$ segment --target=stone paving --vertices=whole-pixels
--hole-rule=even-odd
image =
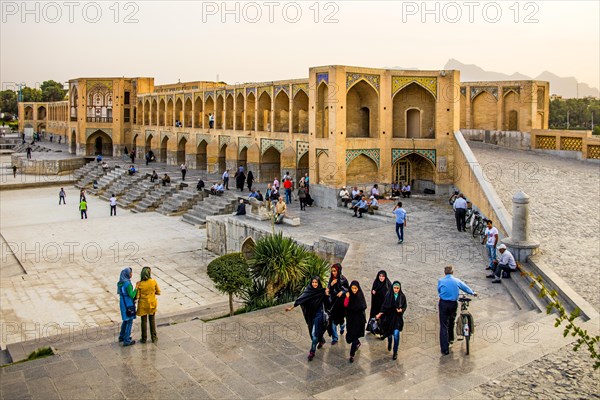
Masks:
[[[531,236],[540,243],[539,257],[550,265],[569,285],[598,310],[600,309],[600,169],[598,164],[562,158],[555,156],[531,152],[512,150],[469,142],[471,147],[481,166],[485,175],[499,195],[508,211],[512,214],[512,196],[520,189],[530,196]]]

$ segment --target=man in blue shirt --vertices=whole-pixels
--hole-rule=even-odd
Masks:
[[[365,196],[362,196],[361,200],[353,207],[354,211],[354,213],[353,217],[357,217],[357,212],[359,213],[358,218],[362,218],[362,214],[365,212],[368,212],[368,208]]]
[[[444,268],[445,277],[438,280],[439,308],[440,330],[440,341],[441,351],[443,355],[449,355],[449,344],[454,341],[454,327],[458,306],[459,289],[471,295],[477,296],[475,292],[459,279],[453,277],[453,266],[448,266]]]
[[[403,232],[406,225],[406,219],[407,213],[402,207],[402,202],[398,202],[392,211],[396,217],[396,233],[398,237],[398,242],[399,244],[403,243]]]

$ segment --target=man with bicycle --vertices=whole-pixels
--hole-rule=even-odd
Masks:
[[[440,299],[438,304],[440,325],[440,343],[442,355],[449,355],[449,345],[454,342],[454,326],[457,313],[458,305],[459,289],[474,296],[477,296],[475,292],[459,279],[453,277],[453,266],[446,266],[444,269],[445,277],[438,280],[438,294]]]

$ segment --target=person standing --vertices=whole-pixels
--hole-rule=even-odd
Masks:
[[[394,281],[392,285],[392,290],[387,293],[385,300],[382,306],[381,312],[378,315],[378,319],[383,317],[381,327],[383,337],[387,337],[388,341],[388,351],[392,351],[392,336],[393,338],[393,354],[392,359],[396,361],[399,345],[400,333],[403,329],[404,322],[403,317],[407,307],[407,303],[405,295],[401,292],[401,285],[399,281]]]
[[[135,344],[135,340],[131,340],[131,332],[133,321],[136,317],[134,300],[137,295],[137,290],[140,283],[138,282],[134,290],[130,280],[132,276],[132,268],[128,267],[121,271],[120,278],[116,288],[120,298],[120,302],[119,302],[122,321],[120,332],[118,340],[124,346],[129,346]]]
[[[110,204],[110,216],[116,216],[117,199],[116,198],[114,194],[112,194],[109,200]]]
[[[15,164],[13,164],[12,168],[13,174],[13,176],[16,180],[17,166]]]
[[[310,349],[308,355],[308,361],[312,361],[315,355],[316,349],[320,349],[325,343],[324,335],[326,327],[326,323],[324,307],[324,302],[328,294],[328,290],[322,287],[320,277],[316,276],[311,279],[311,281],[300,296],[291,307],[286,308],[286,312],[293,310],[296,306],[301,306],[305,321],[312,340]]]
[[[182,181],[185,181],[185,177],[187,172],[187,167],[185,163],[182,163],[180,167],[182,176]]]
[[[330,317],[329,332],[332,337],[331,345],[336,345],[339,339],[338,332],[338,325],[340,328],[340,335],[343,335],[345,330],[345,326],[346,311],[342,301],[349,289],[348,281],[342,273],[342,265],[338,263],[333,265],[332,264],[328,287],[330,294]]]
[[[371,306],[369,319],[374,318],[378,315],[382,307],[388,292],[391,290],[392,285],[389,279],[385,270],[380,270],[377,275],[372,285],[371,296]]]
[[[228,184],[229,182],[229,174],[227,168],[222,175],[223,184],[227,191],[228,190],[229,190]]]
[[[64,188],[61,187],[60,191],[59,192],[59,206],[61,203],[66,205],[66,200],[65,202],[66,196],[66,191],[65,193]]]
[[[86,189],[81,189],[80,192],[80,203],[81,201],[86,199],[85,190]]]
[[[440,340],[441,352],[444,356],[449,354],[449,345],[454,342],[454,327],[458,306],[459,289],[474,296],[478,296],[473,290],[460,280],[453,276],[453,266],[446,266],[444,270],[445,277],[438,280],[438,284],[437,288],[439,297],[439,302],[438,306],[440,326]]]
[[[466,217],[467,203],[465,199],[463,194],[461,193],[458,198],[454,201],[453,206],[455,213],[456,226],[459,232],[466,232]]]
[[[398,243],[401,244],[403,243],[404,235],[404,228],[406,227],[407,215],[406,211],[402,207],[402,202],[398,202],[392,211],[396,218],[396,232],[398,239]]]
[[[292,183],[291,178],[287,178],[289,179],[284,179],[283,182],[285,196],[285,200],[286,204],[291,204]]]
[[[80,202],[79,208],[81,215],[81,219],[87,219],[87,212],[88,208],[86,200],[84,196],[83,198]]]
[[[210,112],[208,117],[209,119],[209,129],[213,129],[214,127],[214,123],[215,119],[213,114],[211,113]]]
[[[32,156],[32,150],[31,146],[28,145],[26,149],[26,158],[29,160],[31,160]]]
[[[252,191],[253,181],[254,183],[254,177],[252,171],[248,171],[248,174],[246,179],[247,185],[249,191]],[[241,172],[243,172],[242,170]]]
[[[496,261],[496,247],[498,240],[498,236],[499,234],[497,228],[493,227],[493,220],[487,220],[487,226],[484,232],[484,237],[481,244],[486,244],[486,248],[488,256],[489,262],[486,270],[492,270],[494,267],[494,261]]]
[[[236,175],[235,179],[236,181],[236,188],[243,192],[243,189],[246,182],[246,177],[244,173],[245,172],[238,172]]]
[[[299,188],[298,191],[298,196],[300,204],[300,208],[301,210],[305,210],[306,208],[306,204],[305,202],[307,193],[305,185],[302,183]]]
[[[304,182],[307,189],[307,193],[309,190],[310,185],[310,181],[309,174],[308,173],[305,173]]]
[[[364,294],[358,281],[355,280],[350,283],[350,291],[347,292],[344,301],[344,306],[346,310],[347,327],[346,342],[351,345],[349,362],[354,362],[354,356],[361,345],[360,338],[364,337],[366,320],[365,311],[367,306]]]
[[[138,303],[137,316],[141,316],[141,336],[140,343],[147,343],[147,326],[149,320],[150,330],[150,335],[152,343],[156,343],[158,339],[156,331],[155,315],[157,310],[157,300],[156,296],[161,294],[160,289],[156,281],[151,276],[151,267],[144,267],[141,272],[140,281],[136,284]]]
[[[131,161],[134,165],[135,161],[135,157],[136,155],[135,148],[133,149],[132,150],[130,154]]]

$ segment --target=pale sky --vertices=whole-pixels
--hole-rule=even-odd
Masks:
[[[312,66],[339,64],[373,67],[415,67],[421,69],[441,69],[450,57],[488,70],[506,73],[518,72],[535,77],[546,69],[562,77],[571,76],[596,88],[600,86],[600,1],[458,1],[454,2],[416,1],[258,1],[254,2],[188,1],[142,1],[120,2],[118,14],[113,1],[74,1],[75,7],[62,2],[28,2],[25,11],[22,1],[3,1],[1,2],[2,20],[0,27],[0,79],[4,88],[21,81],[31,86],[48,79],[64,81],[78,77],[115,76],[149,76],[155,78],[155,84],[219,79],[228,83],[275,80],[308,77],[308,68]],[[134,23],[124,23],[128,16]]]

